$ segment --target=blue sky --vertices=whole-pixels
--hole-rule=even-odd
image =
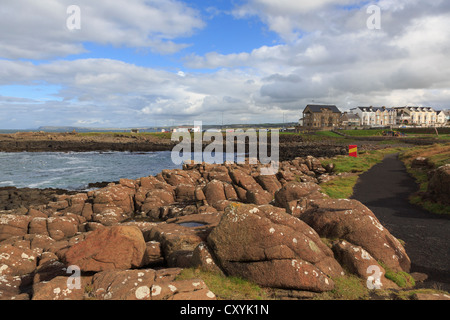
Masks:
[[[224,123],[249,123],[298,121],[304,106],[311,101],[336,104],[342,111],[361,105],[385,106],[424,105],[440,109],[449,108],[450,50],[450,5],[444,1],[394,0],[363,1],[355,0],[323,0],[309,1],[273,0],[198,1],[164,0],[93,1],[83,0],[16,0],[2,4],[0,11],[0,129],[36,128],[45,125],[107,127],[124,127],[183,124],[199,121],[209,124],[219,123],[224,113]],[[370,4],[381,8],[381,30],[368,30],[366,22],[369,16],[366,10]],[[81,30],[67,30],[67,8],[74,3],[80,8]]]

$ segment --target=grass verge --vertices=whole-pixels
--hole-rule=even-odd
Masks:
[[[418,192],[413,194],[409,197],[410,202],[421,207],[429,212],[436,214],[450,214],[450,206],[431,201],[425,197],[428,187],[429,178],[428,173],[429,169],[416,168],[412,166],[413,160],[419,157],[424,157],[428,159],[428,162],[431,168],[437,168],[443,165],[450,163],[450,143],[444,144],[436,144],[429,146],[423,146],[411,148],[400,153],[399,158],[405,165],[407,171],[416,181],[419,186]]]
[[[316,295],[315,299],[318,300],[369,300],[369,290],[366,285],[364,280],[354,275],[349,275],[333,279],[335,285],[334,289],[328,292],[324,292]]]
[[[200,269],[192,268],[183,269],[181,273],[177,278],[177,280],[202,279],[208,287],[216,296],[220,300],[266,300],[270,298],[268,291],[245,279],[230,276],[226,277],[219,274],[202,271]]]

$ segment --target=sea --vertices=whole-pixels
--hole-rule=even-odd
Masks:
[[[162,151],[158,152],[42,152],[0,153],[0,187],[35,188],[43,189],[48,188],[71,190],[89,190],[89,183],[108,182],[113,182],[123,178],[135,179],[157,174],[164,169],[177,169],[183,167],[178,164],[174,164],[171,158],[171,151]]]

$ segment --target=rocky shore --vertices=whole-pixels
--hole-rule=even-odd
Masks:
[[[103,151],[133,151],[138,152],[167,151],[173,149],[174,143],[168,139],[160,139],[156,137],[148,136],[131,136],[118,134],[114,135],[109,135],[105,134],[89,136],[73,133],[20,132],[13,134],[0,134],[0,152],[80,152]]]
[[[369,209],[356,200],[333,200],[321,192],[320,183],[335,177],[332,166],[323,166],[318,158],[308,156],[282,162],[277,175],[260,175],[261,165],[237,164],[212,165],[208,164],[184,164],[183,169],[165,170],[154,176],[143,177],[135,180],[126,179],[89,192],[66,194],[54,193],[47,203],[25,204],[21,207],[0,211],[0,299],[25,299],[42,300],[65,299],[130,299],[134,300],[149,299],[216,299],[216,295],[210,290],[202,279],[177,280],[183,268],[195,267],[227,276],[238,276],[252,281],[264,287],[290,291],[318,293],[333,290],[337,278],[349,273],[365,279],[370,278],[369,270],[381,271],[371,278],[373,285],[379,288],[398,288],[396,284],[385,277],[385,267],[397,272],[409,272],[411,263],[403,245],[385,229]],[[80,272],[80,277],[75,277],[74,270]]]
[[[101,134],[97,135],[84,135],[73,133],[38,133],[32,132],[30,133],[0,134],[0,152],[76,152],[107,151],[151,152],[156,151],[171,151],[178,142],[172,141],[168,138],[162,138],[150,135]],[[317,157],[330,157],[348,152],[348,147],[346,143],[340,143],[329,140],[317,142],[305,141],[302,137],[295,135],[281,135],[279,141],[279,148],[280,160],[291,160],[298,156],[304,156],[311,155]],[[208,142],[203,142],[203,148],[207,146]],[[248,141],[245,148],[248,152]],[[267,148],[270,150],[270,144]]]

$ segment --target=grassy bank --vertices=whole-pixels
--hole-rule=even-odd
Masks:
[[[269,299],[269,294],[268,290],[264,289],[257,285],[247,280],[236,277],[228,277],[215,273],[207,272],[193,268],[183,269],[183,270],[177,278],[179,280],[202,279],[208,287],[216,296],[220,300],[265,300]]]
[[[405,165],[408,172],[416,181],[419,187],[418,192],[410,196],[410,202],[423,208],[431,213],[440,214],[450,214],[450,206],[434,202],[425,198],[427,192],[429,179],[428,174],[429,169],[415,168],[412,165],[415,158],[422,157],[427,158],[431,168],[437,168],[443,165],[450,163],[450,143],[445,144],[437,144],[429,146],[411,148],[401,153],[399,157]]]

